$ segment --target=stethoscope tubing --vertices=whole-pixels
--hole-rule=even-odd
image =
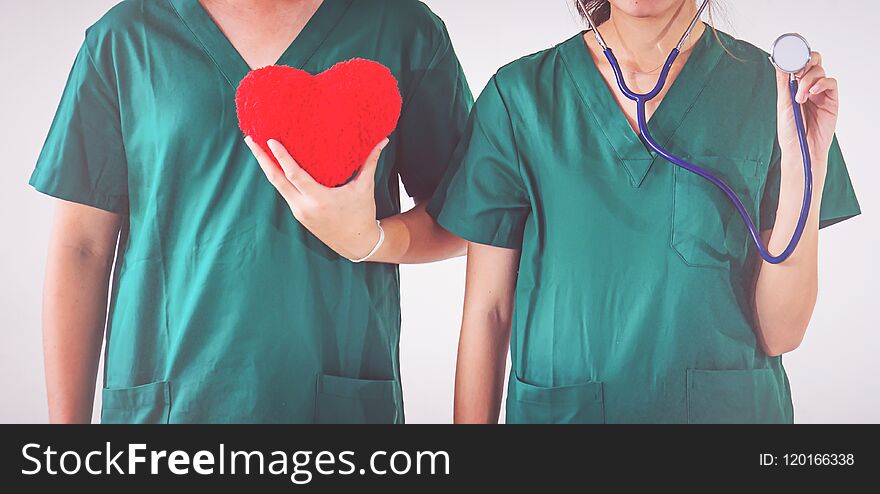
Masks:
[[[796,249],[805,231],[811,209],[813,182],[811,158],[801,106],[796,100],[798,80],[792,76],[789,86],[795,121],[804,165],[805,186],[800,216],[794,232],[785,250],[777,256],[772,255],[761,239],[759,230],[747,209],[736,193],[728,184],[705,169],[673,154],[660,145],[653,137],[647,123],[646,104],[657,96],[665,86],[670,71],[680,52],[679,48],[674,48],[668,57],[655,86],[650,92],[642,94],[634,92],[627,85],[618,62],[611,49],[605,46],[604,53],[613,70],[617,84],[624,96],[637,103],[637,122],[641,135],[647,146],[671,163],[678,166],[707,180],[721,190],[735,207],[747,228],[754,244],[762,258],[770,264],[779,264],[790,258]]]

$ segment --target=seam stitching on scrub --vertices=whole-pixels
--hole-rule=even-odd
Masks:
[[[522,162],[519,148],[508,105],[501,92],[498,82],[498,75],[497,71],[490,81],[493,84],[507,116],[508,123],[513,141],[517,162],[517,173],[529,204],[530,210],[533,212],[531,201],[531,196],[525,188],[525,181],[522,172]],[[511,340],[509,345],[511,354],[511,372],[518,380],[518,374],[517,370],[522,367],[518,362],[514,361],[513,349],[517,343],[517,332],[512,326],[511,331]],[[524,231],[519,235],[520,249],[521,251],[524,240],[525,232]]]
[[[86,36],[84,43],[84,47],[85,53],[90,63],[102,82],[106,85],[107,89],[113,89],[114,85],[109,82],[99,68],[97,63],[94,58],[89,45],[88,40],[88,30]],[[118,98],[118,84],[115,91]]]
[[[685,407],[686,423],[689,424],[691,423],[690,412],[690,394],[691,374],[690,369],[685,369]]]
[[[514,150],[516,154],[517,167],[517,171],[521,184],[523,187],[523,192],[526,192],[526,183],[522,169],[522,162],[521,155],[514,127],[512,123],[512,119],[508,105],[504,98],[497,80],[497,75],[492,77],[492,82],[495,87],[496,91],[503,106],[507,117],[507,121],[513,140]],[[526,198],[529,199],[529,194],[526,194]],[[530,206],[532,202],[529,200]]]
[[[223,78],[234,88],[236,87],[225,72],[220,64],[200,37],[196,33],[185,19],[171,0],[167,0],[167,2],[183,24],[201,46],[202,46],[202,50],[214,64],[218,69]]]
[[[716,69],[721,60],[722,54],[718,54],[716,59],[708,69],[709,74],[705,84],[704,83],[682,114],[681,117],[673,129],[663,142],[663,147],[668,147],[669,144],[681,128],[684,122],[691,112],[696,104],[700,99],[702,95],[710,85],[716,74]],[[656,159],[663,159],[661,156],[657,155]]]
[[[106,202],[107,196],[110,194],[99,192],[99,185],[106,172],[107,166],[109,160],[106,156],[101,162],[103,162],[100,168],[94,178],[94,180],[90,180],[90,185],[91,189],[90,194],[93,199],[98,203],[98,196],[101,195],[102,203]],[[120,205],[116,204],[117,208]]]
[[[444,48],[444,44],[440,44],[434,52],[423,73],[420,79],[414,83],[412,91],[408,91],[407,100],[403,102],[402,110],[402,114],[407,110],[413,99],[415,94],[417,93],[427,76],[428,71],[434,66],[440,52]],[[435,20],[439,20],[442,27],[442,31],[444,35],[445,43],[448,49],[452,49],[451,42],[446,26],[438,17],[431,12]]]
[[[330,36],[338,27],[341,21],[348,12],[352,5],[353,1],[349,0],[344,11],[340,13],[334,25],[326,32],[324,36],[314,49],[300,64],[299,68],[302,69],[308,64]],[[289,47],[291,49],[295,43],[296,45],[296,38]],[[282,55],[282,59],[286,52]]]
[[[110,99],[114,101],[116,117],[120,134],[120,145],[122,148],[122,156],[125,162],[126,176],[128,171],[128,157],[125,149],[124,136],[122,132],[121,103],[119,94],[118,79],[116,84],[111,84],[105,77],[94,58],[90,47],[88,43],[88,32],[83,46],[89,63],[107,90],[113,93],[115,97]],[[101,199],[101,203],[106,205],[107,208],[117,212],[121,205],[121,199],[128,198],[128,192],[126,189],[126,194],[116,194],[100,193]],[[105,166],[102,166],[97,176],[91,186],[91,196],[97,203],[98,195],[98,185],[106,170],[106,161],[111,158],[105,155]],[[119,201],[111,201],[111,197],[119,199]]]
[[[605,137],[614,153],[623,167],[627,175],[630,177],[631,185],[635,185],[636,179],[626,166],[624,161],[606,130],[600,123],[598,118],[592,106],[581,90],[577,82],[578,80],[571,71],[565,53],[557,48],[561,56],[560,57],[563,67],[570,78],[575,89],[584,104],[587,108],[595,123]],[[582,43],[583,32],[577,36]]]

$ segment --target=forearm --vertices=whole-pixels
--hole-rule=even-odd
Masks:
[[[799,346],[804,336],[815,306],[818,290],[818,255],[819,221],[824,181],[824,175],[814,176],[814,188],[809,218],[803,235],[794,254],[783,263],[775,265],[763,261],[757,280],[755,294],[755,308],[760,340],[767,354],[777,355],[791,351]],[[777,219],[768,243],[770,253],[779,253],[786,248],[796,227],[800,213],[804,187],[803,171],[799,153],[790,152],[786,155],[796,157],[796,163],[784,158]],[[814,169],[825,170],[824,163],[814,164]]]
[[[434,262],[464,255],[466,251],[466,241],[448,232],[437,224],[431,216],[426,212],[426,202],[422,202],[410,211],[382,220],[382,226],[385,231],[386,238],[382,246],[369,261],[373,262],[399,264],[414,264]]]
[[[459,344],[455,382],[454,423],[497,423],[501,407],[503,386],[510,332],[510,321],[488,314],[466,314],[463,322]]]
[[[460,336],[455,384],[454,417],[456,423],[496,423],[500,412],[507,355],[509,347],[514,295],[519,261],[519,251],[471,243],[468,247],[467,276],[462,326]]]
[[[106,317],[109,280],[112,258],[96,255],[77,247],[60,247],[50,249],[44,293],[43,324],[43,338],[45,369],[50,423],[88,423],[91,419],[96,379]]]

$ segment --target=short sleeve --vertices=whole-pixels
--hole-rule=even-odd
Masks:
[[[406,90],[403,112],[397,129],[398,137],[398,171],[408,194],[412,197],[426,199],[431,197],[445,172],[452,154],[460,138],[473,103],[473,97],[445,26],[439,18],[429,13],[435,26],[431,35],[435,39],[425,44],[431,48],[426,55],[424,64],[414,61],[418,73],[412,73],[412,87]]]
[[[99,71],[88,45],[84,43],[77,56],[48,135],[29,183],[37,190],[51,196],[117,213],[125,211],[128,205],[127,182],[127,168],[122,137],[117,93],[115,89]]]
[[[454,154],[449,171],[428,206],[428,212],[448,231],[472,242],[505,248],[518,249],[522,247],[524,225],[531,211],[528,192],[520,172],[520,163],[510,118],[494,77],[479,98],[472,113],[460,143]]]
[[[861,214],[860,207],[836,135],[832,143],[829,153],[826,178],[820,212],[820,228],[825,228]],[[775,224],[780,188],[780,179],[781,152],[777,144],[774,149],[770,165],[768,177],[761,205],[761,230],[771,230]]]

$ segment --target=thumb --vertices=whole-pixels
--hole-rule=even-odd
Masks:
[[[387,145],[389,141],[386,137],[373,149],[363,165],[356,179],[357,182],[365,182],[363,181],[371,182],[374,178],[380,157],[382,152]]]

